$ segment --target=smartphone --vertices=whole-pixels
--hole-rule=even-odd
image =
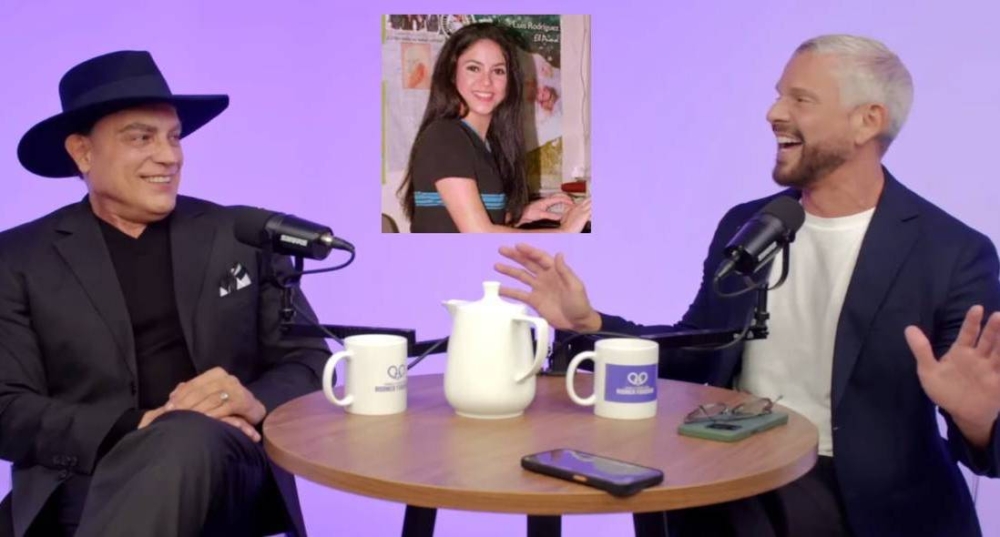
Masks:
[[[635,494],[644,488],[656,485],[663,481],[664,476],[661,470],[571,449],[561,448],[524,456],[521,460],[522,467],[531,471],[594,487],[603,490],[615,496],[623,497]]]
[[[746,438],[752,435],[787,423],[789,414],[782,412],[773,412],[763,415],[744,419],[729,421],[706,421],[691,423],[685,423],[679,426],[678,433],[686,436],[726,442],[735,442]]]

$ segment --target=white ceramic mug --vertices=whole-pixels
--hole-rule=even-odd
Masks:
[[[594,351],[587,351],[577,354],[571,361],[567,369],[566,384],[569,396],[575,403],[585,406],[594,406],[595,415],[616,419],[643,419],[655,417],[657,407],[657,383],[659,356],[658,343],[642,339],[620,338],[616,339],[603,339],[596,342]],[[594,393],[588,398],[579,398],[574,389],[574,379],[578,366],[586,359],[594,360]]]
[[[378,334],[349,336],[343,340],[345,349],[334,354],[329,358],[325,366],[322,379],[323,392],[331,403],[344,407],[348,413],[364,415],[388,415],[405,411],[407,403],[407,340],[402,336]],[[347,359],[345,371],[345,396],[339,399],[334,392],[332,382],[337,362]]]

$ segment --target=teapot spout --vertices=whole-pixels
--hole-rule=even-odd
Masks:
[[[453,300],[455,299],[443,301],[442,303],[447,309],[452,318],[454,318],[457,311],[458,306],[462,305],[467,303],[467,301],[461,300]]]

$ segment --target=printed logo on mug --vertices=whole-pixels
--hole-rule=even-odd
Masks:
[[[344,339],[345,350],[335,353],[328,359],[323,372],[322,385],[324,393],[331,403],[344,407],[348,413],[366,415],[387,415],[406,411],[407,365],[407,340],[401,336],[377,334],[369,334],[348,337]],[[346,359],[345,378],[345,396],[339,399],[334,392],[332,382],[336,364]]]
[[[567,370],[566,383],[569,396],[577,404],[595,407],[595,415],[617,419],[644,419],[656,416],[657,400],[657,384],[659,355],[657,342],[642,339],[619,338],[598,340],[594,350],[580,353],[572,359]],[[574,381],[579,364],[588,359],[594,360],[594,394],[587,398],[578,397],[574,389]]]
[[[390,365],[387,370],[387,374],[390,379],[395,380],[401,380],[406,378],[407,369],[405,365],[404,366]]]
[[[636,366],[622,365],[607,363],[605,365],[606,371],[604,397],[606,401],[620,402],[625,403],[655,401],[657,396],[656,386],[657,370],[657,364]]]

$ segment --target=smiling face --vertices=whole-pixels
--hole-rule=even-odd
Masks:
[[[123,225],[135,224],[144,225],[165,218],[175,207],[183,158],[180,142],[181,124],[174,108],[166,104],[156,104],[123,110],[106,116],[97,121],[88,135],[74,134],[67,138],[66,146],[84,177],[88,188],[90,202],[96,215],[121,229]]]
[[[851,121],[852,111],[842,104],[840,88],[836,74],[839,60],[835,55],[806,52],[794,55],[787,65],[777,86],[778,98],[768,112],[767,118],[777,139],[778,147],[773,177],[779,185],[803,188],[825,177],[851,159],[855,151]]]
[[[502,48],[494,41],[487,39],[481,39],[468,47],[458,58],[456,67],[455,82],[456,89],[468,108],[465,119],[478,128],[483,125],[487,127],[494,111],[506,97],[508,81],[508,67]]]

